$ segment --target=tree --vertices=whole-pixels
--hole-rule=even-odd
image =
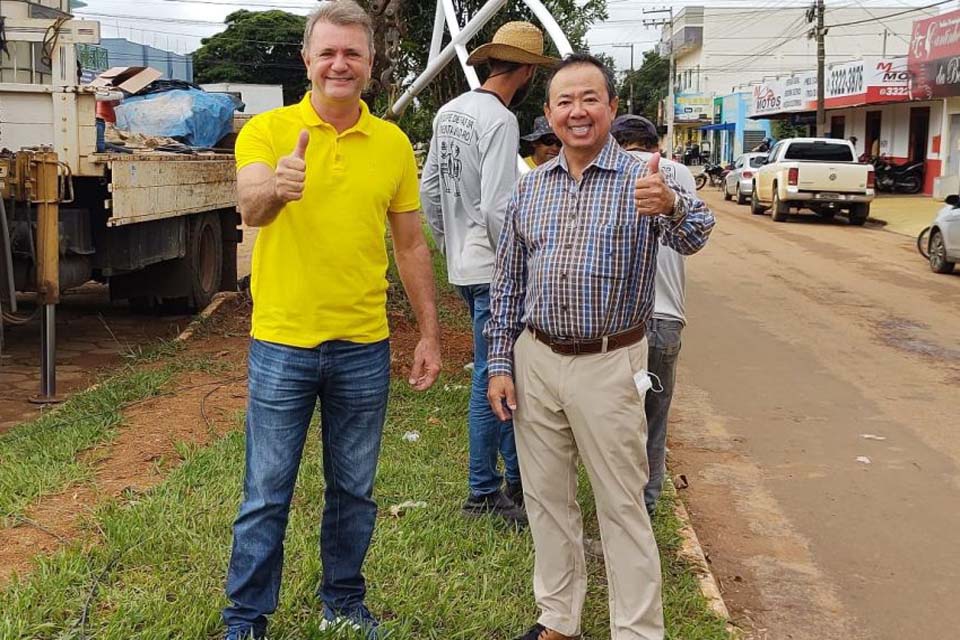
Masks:
[[[226,30],[202,41],[202,46],[193,54],[196,82],[269,82],[283,84],[285,104],[300,100],[309,85],[299,53],[306,18],[278,10],[255,12],[241,10],[226,16]],[[389,4],[384,0],[359,0],[373,15],[377,53],[370,88],[364,96],[374,113],[385,113],[388,106],[427,65],[436,7],[434,2],[400,1],[396,20],[387,16],[384,10]],[[400,124],[415,143],[430,140],[432,116],[440,106],[470,88],[455,60],[437,77],[405,114]],[[584,35],[593,23],[606,18],[606,0],[543,0],[576,50],[586,50]],[[489,41],[498,27],[511,20],[538,21],[522,3],[510,3],[469,43],[468,50]],[[516,111],[522,131],[530,130],[534,117],[543,113],[546,73],[539,73],[530,90],[529,97]],[[480,9],[485,0],[452,0],[461,26]],[[385,36],[391,26],[400,29],[400,45],[394,60],[390,60],[385,49]],[[386,86],[377,81],[392,62],[392,82]],[[557,55],[556,49],[546,37],[548,54]],[[450,40],[447,32],[444,45]]]
[[[630,91],[631,82],[633,86],[634,102],[634,114],[643,115],[652,121],[656,122],[660,103],[666,96],[668,92],[669,74],[669,58],[662,57],[654,50],[650,50],[643,53],[643,62],[639,69],[625,74],[619,89],[621,106],[625,111]]]
[[[291,104],[301,99],[308,85],[305,70],[300,53],[305,21],[305,17],[278,10],[258,12],[239,10],[228,15],[225,20],[226,30],[201,41],[201,46],[193,54],[195,81],[199,83],[240,82],[281,84],[283,88],[284,104]]]
[[[401,51],[393,77],[409,82],[426,67],[435,16],[435,3],[407,0],[403,4],[401,19],[403,30]],[[401,121],[401,125],[415,143],[428,141],[431,135],[430,126],[432,115],[443,104],[470,89],[458,63],[455,59],[420,95],[416,105],[410,107]],[[575,50],[586,50],[585,35],[591,25],[606,18],[606,0],[543,0],[545,5],[563,30]],[[540,72],[536,76],[527,98],[515,111],[522,132],[530,131],[535,116],[542,115],[547,73]],[[468,51],[490,40],[498,27],[511,20],[526,20],[538,24],[534,16],[521,2],[510,2],[468,45]],[[484,5],[484,0],[452,0],[461,26]],[[381,113],[386,111],[388,96],[382,93],[376,105],[376,112]],[[548,55],[557,55],[557,50],[545,35]],[[484,80],[483,69],[478,69],[481,81]],[[445,33],[444,45],[449,41],[449,33]],[[431,116],[425,117],[421,111],[425,111]]]

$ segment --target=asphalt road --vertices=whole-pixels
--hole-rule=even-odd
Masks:
[[[684,474],[691,486],[681,491],[735,619],[752,638],[791,639],[945,640],[959,637],[960,607],[953,604],[960,575],[960,507],[960,275],[934,275],[914,249],[913,240],[870,224],[862,228],[847,226],[844,220],[822,221],[809,214],[781,224],[753,214],[708,188],[701,193],[718,215],[718,225],[706,250],[688,260],[688,325],[684,335],[671,430],[671,474]]]

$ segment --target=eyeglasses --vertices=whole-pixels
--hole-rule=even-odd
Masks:
[[[547,135],[540,138],[536,143],[546,146],[561,146],[561,142],[556,136],[552,135]]]

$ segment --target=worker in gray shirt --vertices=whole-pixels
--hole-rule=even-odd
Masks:
[[[467,516],[497,515],[518,526],[527,523],[521,500],[523,495],[512,422],[502,422],[494,415],[487,401],[487,344],[482,331],[490,315],[489,290],[497,244],[508,204],[518,178],[519,126],[509,107],[522,101],[539,65],[552,65],[557,61],[543,55],[543,36],[538,28],[527,22],[509,22],[496,31],[493,41],[480,47],[469,55],[467,65],[486,64],[489,73],[481,88],[461,95],[440,108],[434,121],[431,145],[422,173],[421,194],[422,205],[435,240],[446,259],[449,281],[456,286],[469,307],[473,322],[474,366],[468,417],[469,441],[469,495],[462,508]],[[501,456],[504,463],[506,487],[497,465]]]
[[[658,248],[654,311],[647,328],[649,348],[647,370],[654,375],[654,388],[646,394],[645,411],[648,425],[647,456],[649,464],[649,479],[644,491],[644,499],[648,513],[652,516],[661,491],[665,468],[667,420],[674,388],[676,365],[681,346],[681,333],[685,325],[684,305],[685,293],[684,256],[662,244]],[[642,116],[623,115],[614,120],[611,133],[623,148],[645,161],[659,151],[659,135],[653,123]],[[674,178],[679,185],[691,194],[696,192],[695,180],[687,167],[671,160],[660,159],[660,172]]]

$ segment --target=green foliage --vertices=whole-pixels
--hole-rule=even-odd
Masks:
[[[194,54],[195,78],[200,83],[230,82],[279,83],[284,86],[284,103],[290,104],[299,100],[309,86],[299,52],[306,18],[278,10],[255,12],[240,10],[226,16],[226,30],[202,41],[202,45]],[[435,14],[435,3],[404,2],[398,22],[401,32],[400,55],[391,73],[395,86],[381,86],[377,80],[390,62],[384,55],[384,33],[390,21],[379,15],[374,15],[377,51],[370,91],[364,96],[375,113],[384,113],[392,100],[426,67]],[[399,124],[414,142],[429,142],[433,115],[439,107],[469,88],[457,62],[453,62],[440,74],[405,113]],[[566,34],[575,50],[586,50],[584,35],[591,25],[606,18],[606,0],[546,0],[545,4]],[[535,79],[528,98],[516,111],[522,131],[530,130],[534,117],[541,115],[547,73],[540,73]],[[498,27],[511,20],[537,21],[528,9],[520,3],[511,3],[469,43],[468,50],[490,40]],[[485,0],[452,0],[462,25],[481,8]],[[557,50],[547,37],[547,50],[550,55],[557,55]],[[370,2],[360,2],[369,8]],[[450,41],[447,33],[444,43]]]
[[[774,120],[772,124],[772,134],[775,140],[779,140],[797,137],[803,137],[808,135],[808,128],[804,125],[797,125],[791,124],[789,120],[783,119],[778,120]]]
[[[644,52],[642,65],[632,73],[628,71],[624,76],[619,91],[620,96],[621,110],[626,113],[631,84],[633,88],[634,100],[633,113],[644,116],[653,121],[657,121],[659,103],[668,94],[669,72],[669,61],[667,57],[662,57],[654,50]]]
[[[278,10],[255,12],[240,10],[227,15],[225,30],[201,41],[203,45],[193,53],[195,81],[199,83],[239,82],[263,84],[283,84],[284,104],[291,104],[300,100],[309,86],[300,53],[305,17]]]
[[[428,142],[430,138],[432,117],[440,106],[469,89],[458,62],[449,65],[427,88],[404,116],[400,123],[413,142]],[[435,14],[435,2],[405,2],[402,20],[404,28],[401,57],[393,77],[411,80],[426,67]],[[586,50],[585,35],[591,25],[607,18],[606,0],[545,0],[545,4],[567,36],[574,50]],[[522,133],[530,130],[535,117],[542,114],[547,74],[541,71],[535,78],[526,101],[515,109]],[[508,21],[525,20],[540,24],[522,3],[509,3],[467,46],[471,50],[491,40],[496,30]],[[484,5],[484,0],[452,0],[461,26]],[[545,36],[548,55],[558,55],[555,45]],[[483,82],[485,70],[481,68],[477,70]],[[446,34],[444,45],[450,40]]]

